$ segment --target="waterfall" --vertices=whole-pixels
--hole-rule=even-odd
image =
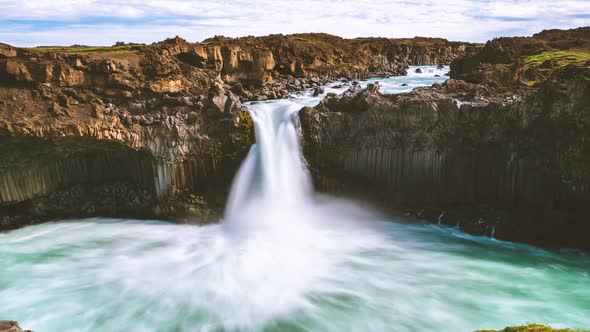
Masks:
[[[297,113],[304,105],[290,101],[279,101],[272,103],[265,103],[250,105],[249,111],[255,125],[256,141],[241,166],[234,180],[225,213],[226,218],[230,219],[252,202],[268,206],[292,207],[299,204],[303,204],[311,195],[312,189],[310,177],[301,150]]]

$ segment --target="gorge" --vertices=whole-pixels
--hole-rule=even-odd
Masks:
[[[529,38],[505,38],[478,45],[434,39],[345,39],[319,34],[232,39],[217,37],[195,45],[178,38],[151,45],[126,44],[100,49],[86,47],[22,49],[0,44],[0,229],[13,231],[0,233],[1,297],[15,300],[0,304],[0,313],[43,331],[149,330],[362,331],[471,330],[533,321],[558,327],[588,327],[590,262],[585,251],[547,250],[503,240],[526,242],[546,247],[588,249],[587,203],[590,199],[588,131],[590,103],[589,28],[566,31],[547,31]],[[333,195],[359,197],[371,204],[366,206]],[[205,226],[179,225],[149,219],[162,219]]]

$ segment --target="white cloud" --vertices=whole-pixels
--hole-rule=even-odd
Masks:
[[[324,32],[347,37],[369,36],[402,37],[424,36],[443,37],[455,40],[483,41],[499,35],[528,35],[546,28],[567,28],[590,25],[590,7],[587,0],[566,0],[549,2],[541,0],[424,0],[420,1],[398,0],[272,0],[230,1],[208,0],[53,0],[49,1],[17,0],[0,0],[0,41],[18,45],[61,44],[83,43],[88,44],[111,44],[119,40],[143,42],[154,42],[177,34],[194,41],[221,34],[229,36],[262,35],[273,33]]]

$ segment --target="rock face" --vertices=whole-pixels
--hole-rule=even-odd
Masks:
[[[231,74],[244,71],[239,68],[252,68],[251,62],[258,64],[255,75],[249,77],[256,79],[275,79],[281,75],[304,76],[364,78],[378,76],[389,76],[404,73],[408,64],[421,65],[448,64],[455,58],[476,52],[481,46],[474,44],[448,41],[444,39],[427,38],[401,39],[371,38],[359,38],[351,40],[325,34],[299,34],[295,35],[273,35],[265,37],[248,37],[236,39],[217,37],[204,41],[212,45],[220,45],[226,58],[231,59],[223,74]],[[253,55],[258,54],[258,61]]]
[[[322,185],[336,187],[355,182],[370,182],[373,188],[380,188],[381,199],[389,206],[395,206],[442,223],[456,225],[469,232],[505,239],[551,245],[590,248],[587,235],[590,226],[583,217],[590,211],[590,116],[590,69],[578,68],[573,73],[570,67],[555,70],[551,78],[534,87],[522,86],[499,87],[495,85],[475,84],[452,79],[444,83],[398,95],[382,95],[374,85],[362,90],[355,86],[341,96],[330,96],[315,108],[306,108],[300,112],[306,155]]]
[[[101,215],[152,217],[178,217],[175,204],[192,195],[209,195],[213,207],[222,205],[224,191],[230,181],[233,170],[253,141],[251,120],[237,97],[222,83],[216,83],[214,73],[187,65],[177,58],[190,45],[180,40],[168,40],[163,43],[139,49],[115,47],[104,52],[94,51],[76,53],[17,49],[17,57],[0,60],[0,96],[0,230],[50,218]],[[199,215],[212,215],[205,211]],[[167,197],[179,197],[173,201]]]
[[[15,48],[11,46],[6,44],[0,43],[0,57],[5,58],[9,58],[14,57],[18,54],[17,53]]]
[[[455,60],[451,65],[451,78],[460,79],[474,83],[485,83],[503,86],[524,84],[533,85],[550,78],[554,70],[564,66],[587,67],[590,60],[590,26],[571,30],[547,30],[530,37],[500,38],[487,42],[481,51]]]
[[[194,45],[178,37],[150,45],[119,43],[112,47],[48,47],[25,49],[0,44],[0,230],[51,218],[101,215],[106,216],[168,217],[186,221],[209,222],[221,208],[235,169],[254,139],[252,122],[241,102],[245,100],[263,100],[288,97],[289,92],[315,88],[319,95],[321,86],[332,78],[404,74],[410,61],[404,45],[412,45],[412,40],[367,39],[349,40],[322,34],[300,35],[231,39],[218,37]],[[429,44],[421,41],[423,51],[458,56],[469,52],[458,43],[437,40]],[[439,51],[448,46],[452,55]]]

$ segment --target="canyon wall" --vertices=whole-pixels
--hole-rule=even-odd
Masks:
[[[286,98],[291,92],[317,87],[334,78],[403,75],[410,62],[445,62],[473,51],[474,45],[450,42],[439,39],[394,40],[384,39],[347,39],[321,34],[234,38],[217,37],[194,44],[177,37],[149,45],[119,43],[111,47],[93,47],[87,46],[19,48],[0,43],[0,228],[10,228],[47,219],[98,215],[152,217],[168,217],[183,221],[206,222],[217,217],[237,166],[253,142],[254,136],[252,122],[241,101]]]
[[[590,211],[590,146],[588,142],[590,130],[590,27],[568,30],[548,30],[530,37],[501,38],[490,41],[478,52],[455,59],[451,65],[450,81],[408,93],[389,96],[380,94],[378,83],[362,90],[357,84],[341,96],[328,96],[318,107],[305,109],[300,113],[306,155],[312,166],[319,187],[329,191],[361,191],[363,186],[378,192],[376,199],[386,205],[435,222],[458,226],[469,232],[505,239],[546,245],[588,247],[587,233],[590,227],[585,217]]]
[[[341,96],[330,96],[315,108],[305,108],[300,114],[305,154],[313,169],[320,187],[326,186],[328,190],[346,190],[346,185],[367,184],[370,191],[377,192],[377,199],[384,204],[433,221],[458,226],[467,231],[499,238],[548,245],[564,245],[588,248],[586,233],[590,228],[584,217],[590,210],[590,146],[588,142],[590,131],[589,70],[580,71],[573,77],[565,76],[564,81],[548,80],[536,89],[524,87],[520,90],[496,90],[485,86],[454,80],[399,95],[381,95],[377,84],[367,88],[353,87]]]

